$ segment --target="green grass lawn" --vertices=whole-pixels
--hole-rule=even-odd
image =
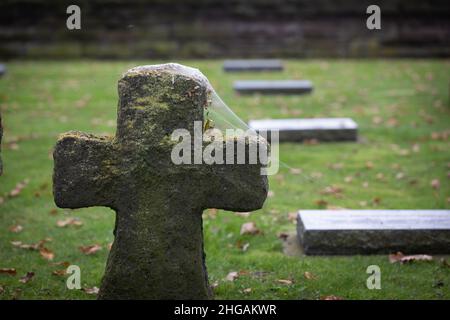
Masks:
[[[346,299],[450,299],[450,268],[438,258],[430,262],[417,262],[402,265],[389,263],[387,256],[318,257],[290,256],[283,255],[283,244],[277,235],[282,232],[294,233],[295,227],[288,214],[302,208],[403,209],[450,209],[450,112],[449,101],[450,61],[392,60],[363,61],[314,60],[309,61],[287,61],[285,73],[224,74],[220,61],[183,61],[188,65],[198,67],[208,78],[226,103],[246,122],[251,118],[322,117],[351,117],[359,124],[361,141],[357,143],[313,144],[281,144],[280,150],[281,161],[286,164],[276,176],[270,177],[270,196],[262,209],[243,217],[230,212],[204,212],[205,245],[210,282],[216,284],[215,293],[217,299],[317,299],[331,294]],[[88,288],[100,285],[112,235],[114,211],[100,207],[75,210],[57,209],[53,201],[51,180],[53,164],[51,153],[58,134],[73,129],[99,134],[113,134],[115,129],[117,98],[117,81],[128,68],[153,61],[117,62],[70,62],[8,62],[8,74],[0,80],[0,103],[4,127],[2,150],[4,173],[0,180],[0,268],[16,268],[17,276],[0,273],[0,299],[92,299],[96,297],[80,290],[67,290],[65,276],[52,275],[53,271],[63,269],[53,263],[64,261],[80,266],[82,286]],[[283,79],[287,78],[310,79],[316,88],[310,96],[237,96],[232,89],[233,80],[253,78]],[[36,251],[15,247],[10,242],[35,243],[50,237],[45,246],[55,254],[53,261],[46,260]],[[366,267],[376,264],[381,268],[381,290],[368,290],[366,286]],[[241,224],[252,220],[262,232],[258,236],[240,235]],[[57,221],[76,216],[83,222],[83,226],[56,227]],[[84,255],[78,247],[100,244],[103,249],[92,255]],[[28,184],[15,196],[10,195],[16,184],[28,179]],[[27,284],[18,280],[28,272],[35,272],[34,278]],[[240,272],[240,277],[232,282],[224,280],[231,271]],[[327,186],[342,188],[341,192],[329,194],[322,193]],[[18,233],[11,232],[10,227],[19,225],[24,229]],[[316,279],[305,279],[305,271],[314,274]],[[241,247],[248,243],[248,249],[244,252]]]

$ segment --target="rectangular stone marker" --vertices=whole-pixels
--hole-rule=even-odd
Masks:
[[[283,66],[281,60],[271,59],[253,59],[251,60],[225,60],[223,67],[224,71],[229,72],[235,72],[256,71],[283,71]]]
[[[4,64],[0,64],[0,77],[4,75],[6,72],[6,66]]]
[[[278,119],[256,120],[249,120],[249,127],[257,131],[264,130],[270,131],[273,130],[279,130],[279,138],[280,142],[301,142],[301,141],[314,139],[325,142],[342,141],[356,141],[358,127],[355,121],[349,118],[314,118],[310,119]]]
[[[307,80],[241,80],[239,81],[235,81],[234,86],[234,90],[241,94],[253,94],[257,93],[262,94],[304,94],[312,92],[313,86],[311,82]]]
[[[298,214],[297,225],[298,238],[303,247],[306,254],[315,255],[381,254],[394,253],[400,251],[404,253],[441,253],[450,253],[450,210],[300,210]]]

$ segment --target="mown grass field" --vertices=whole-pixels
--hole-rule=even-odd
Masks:
[[[376,60],[346,61],[311,60],[307,61],[287,61],[284,73],[238,74],[225,74],[221,68],[222,61],[181,61],[185,64],[197,67],[206,75],[226,103],[245,121],[252,118],[317,117],[352,117],[360,126],[360,142],[327,144],[282,144],[280,148],[281,161],[286,164],[277,175],[270,178],[270,196],[262,209],[244,217],[232,213],[210,210],[204,214],[205,245],[210,282],[217,285],[214,291],[217,299],[318,299],[325,296],[333,295],[347,299],[450,299],[450,268],[438,256],[431,262],[416,262],[402,265],[389,263],[388,256],[312,257],[284,255],[279,233],[294,233],[295,225],[288,214],[302,208],[405,209],[450,209],[450,108],[449,103],[450,61],[397,60],[389,61]],[[58,134],[73,129],[99,134],[113,134],[115,129],[117,98],[116,84],[121,74],[132,66],[155,63],[151,61],[115,62],[17,62],[8,63],[8,74],[0,80],[0,103],[4,127],[2,150],[4,173],[0,178],[0,268],[16,268],[16,276],[0,272],[0,299],[92,299],[96,297],[81,290],[67,290],[65,276],[52,275],[52,271],[65,269],[53,263],[64,261],[80,266],[82,287],[88,288],[100,285],[113,228],[114,213],[106,208],[98,207],[75,210],[57,209],[53,201],[51,180],[53,164],[51,153]],[[234,79],[281,79],[288,78],[309,79],[316,85],[313,94],[308,96],[237,96],[232,89]],[[368,290],[366,286],[366,267],[376,264],[381,268],[381,290]],[[55,254],[53,261],[45,260],[38,251],[19,248],[10,243],[16,241],[31,245],[47,238],[45,246]],[[256,235],[240,235],[241,224],[254,221],[262,233]],[[57,227],[57,222],[70,217],[79,218],[83,226]],[[100,244],[103,249],[92,255],[84,255],[78,247]],[[225,277],[232,271],[241,272],[236,281],[225,281]],[[26,284],[18,280],[29,271],[36,275]],[[11,232],[18,224],[24,228],[21,232]],[[25,187],[17,189],[16,184],[28,180]],[[305,272],[313,274],[315,279],[307,279]]]

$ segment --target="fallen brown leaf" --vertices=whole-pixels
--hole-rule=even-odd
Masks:
[[[45,238],[36,243],[32,244],[25,244],[20,241],[11,241],[11,244],[16,247],[23,249],[36,250],[38,250],[43,247],[45,243],[51,241],[51,238]]]
[[[241,227],[240,234],[243,235],[247,234],[251,235],[255,235],[260,233],[261,231],[257,228],[255,223],[253,222],[246,222],[248,223],[244,223]]]
[[[429,261],[433,260],[433,257],[429,255],[423,255],[425,254],[419,255],[409,255],[405,256],[403,253],[399,252],[395,253],[397,254],[390,254],[389,257],[389,261],[392,263],[396,263],[398,262],[402,264],[411,262],[416,261]]]
[[[219,280],[218,282],[217,280],[213,282],[210,286],[210,287],[212,290],[216,289],[219,285]]]
[[[24,228],[20,225],[13,225],[15,226],[11,226],[9,229],[9,231],[13,232],[14,233],[18,233],[22,231],[23,229]]]
[[[333,295],[329,295],[327,296],[322,297],[319,299],[324,300],[344,300],[343,298]]]
[[[381,203],[381,198],[379,197],[375,197],[373,200],[373,204],[376,205],[380,205]]]
[[[14,189],[9,192],[9,196],[11,197],[15,197],[19,196],[24,188],[28,185],[29,181],[29,179],[26,179],[21,182],[17,183]]]
[[[98,294],[99,290],[99,288],[94,286],[95,287],[89,288],[82,288],[82,292],[83,291],[88,294],[96,294],[94,295]]]
[[[286,241],[286,240],[289,236],[289,234],[285,232],[282,232],[278,234],[277,237],[282,240],[285,241]]]
[[[40,255],[45,259],[48,260],[53,260],[55,255],[51,250],[45,247],[41,247],[39,251]]]
[[[277,282],[281,284],[288,285],[289,285],[293,284],[293,281],[292,280],[282,279],[278,279]]]
[[[298,213],[296,212],[289,212],[288,215],[288,220],[295,224],[297,223],[297,219]]]
[[[317,200],[316,199],[315,204],[319,207],[326,207],[328,204],[329,203],[325,200],[321,199]]]
[[[4,293],[5,290],[3,286],[1,284],[0,286],[0,295]]]
[[[227,281],[233,281],[239,277],[239,276],[238,272],[234,271],[233,271],[229,273],[228,274],[225,279]]]
[[[317,278],[317,276],[310,272],[306,271],[305,273],[304,271],[304,275],[305,279],[310,280],[316,280]]]
[[[26,275],[25,275],[19,279],[19,282],[26,284],[27,283],[30,281],[31,281],[35,274],[34,272],[27,272]]]
[[[79,248],[81,252],[87,255],[89,255],[93,254],[102,249],[102,247],[100,245],[96,244],[92,245],[86,246],[80,246]]]
[[[17,273],[16,269],[14,268],[0,268],[0,274],[7,274],[15,276]]]
[[[337,186],[336,186],[333,185],[325,187],[326,188],[321,191],[321,194],[326,195],[330,195],[341,196],[343,189]]]
[[[302,173],[302,169],[298,168],[291,168],[290,171],[291,174],[296,175],[300,174]]]
[[[65,276],[67,273],[67,269],[59,269],[61,270],[56,270],[52,271],[52,275],[59,276]]]
[[[436,190],[440,188],[440,181],[437,179],[433,179],[430,184],[432,188]]]
[[[77,218],[74,218],[70,217],[72,218],[67,218],[63,220],[58,220],[56,224],[59,227],[66,227],[70,225],[78,226],[82,226],[83,225],[82,221]]]

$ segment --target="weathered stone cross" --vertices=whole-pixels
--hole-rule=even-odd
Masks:
[[[260,174],[261,164],[209,165],[174,165],[171,160],[171,151],[174,144],[170,137],[174,129],[185,128],[193,135],[194,121],[203,121],[204,107],[208,104],[209,82],[198,70],[174,64],[132,68],[119,81],[119,99],[117,129],[115,137],[100,137],[75,131],[66,133],[59,138],[54,153],[54,198],[57,205],[64,208],[77,208],[93,206],[106,206],[116,211],[115,239],[107,263],[99,294],[99,299],[211,299],[203,250],[202,213],[205,208],[217,208],[236,211],[247,211],[259,209],[266,198],[268,186],[267,177]]]

